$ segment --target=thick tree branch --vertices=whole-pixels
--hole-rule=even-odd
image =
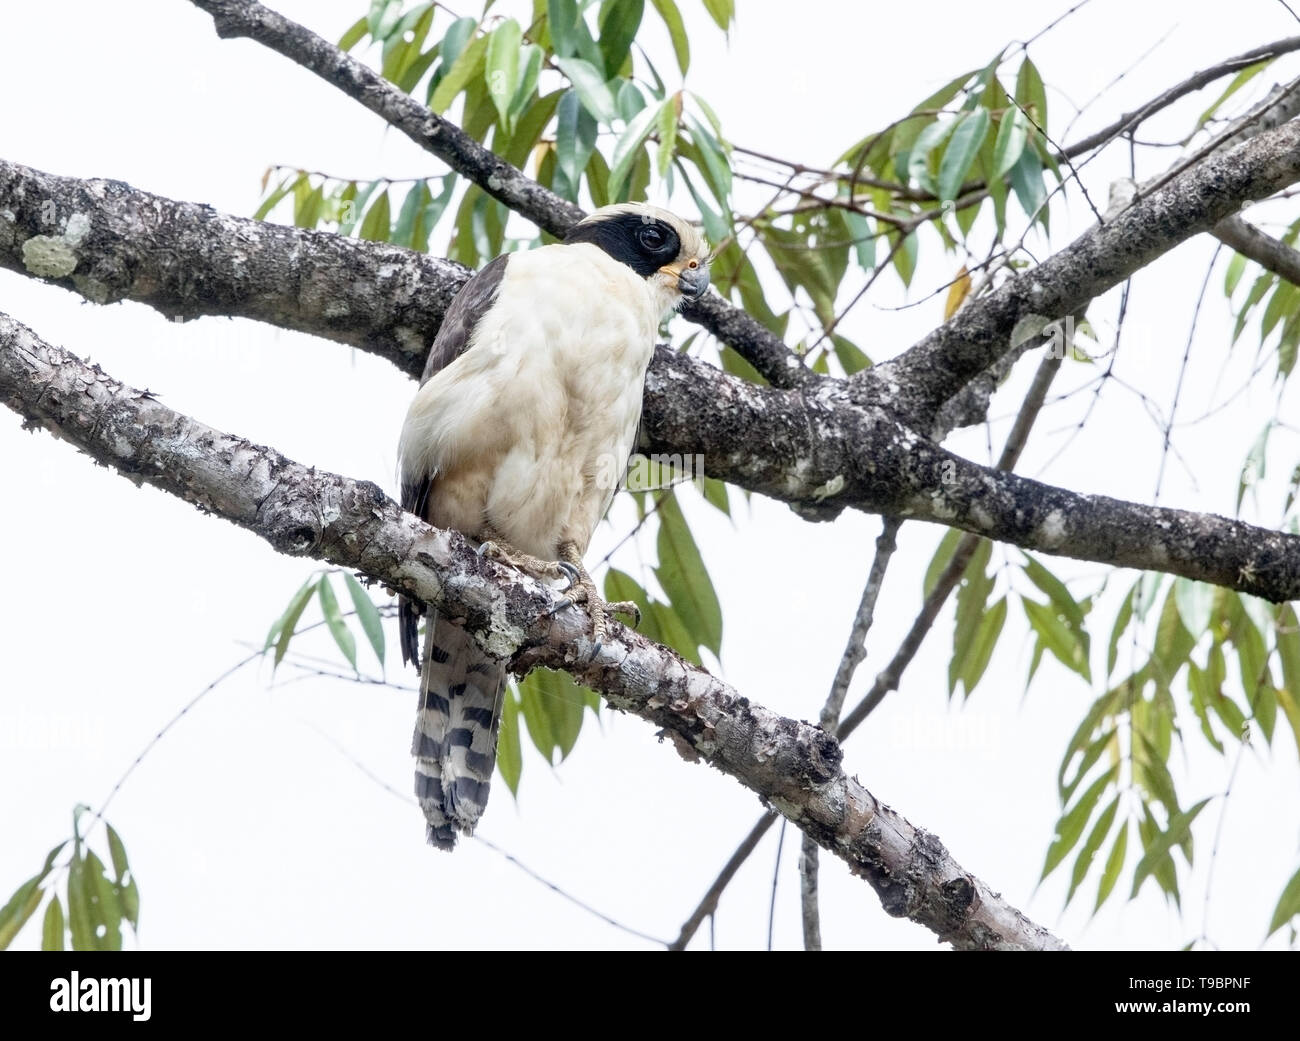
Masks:
[[[121,181],[60,177],[0,159],[0,267],[57,284],[99,304],[128,300],[144,303],[170,318],[187,319],[205,315],[245,317],[347,343],[390,360],[409,376],[418,377],[446,308],[471,272],[460,264],[398,247],[227,215],[203,205],[176,201],[132,188]]]
[[[333,85],[510,208],[559,239],[585,215],[583,210],[522,173],[448,120],[442,118],[359,61],[306,28],[252,0],[190,0],[212,17],[221,38],[247,37],[284,56]],[[818,379],[795,353],[753,318],[713,293],[683,309],[683,314],[737,350],[774,386],[798,386]]]
[[[928,429],[945,402],[1025,335],[1035,335],[1044,320],[1055,320],[1076,310],[1191,236],[1208,230],[1240,209],[1242,203],[1265,198],[1300,179],[1300,125],[1293,121],[1261,134],[1228,151],[1213,154],[1189,168],[1154,193],[1133,203],[1113,220],[1095,227],[1040,265],[1009,278],[993,292],[973,302],[902,355],[854,377],[864,397],[877,401],[890,400],[890,407],[917,429]]]
[[[1061,941],[1031,922],[958,865],[935,837],[913,826],[843,772],[839,743],[818,728],[773,714],[682,658],[616,623],[595,658],[586,617],[571,607],[553,613],[557,599],[550,590],[520,573],[481,558],[460,534],[431,528],[398,507],[376,485],[310,469],[269,449],[201,424],[160,404],[148,393],[125,385],[0,315],[0,397],[32,426],[42,426],[137,483],[148,483],[246,528],[286,555],[313,556],[360,572],[461,619],[483,648],[521,671],[540,664],[563,669],[602,694],[612,707],[641,716],[669,733],[684,759],[703,760],[740,781],[869,881],[888,912],[923,924],[942,939],[962,948],[1061,949]]]
[[[1240,217],[1235,216],[1226,219],[1215,226],[1214,234],[1222,242],[1274,274],[1285,279],[1295,285],[1300,285],[1300,251],[1263,232]]]
[[[804,390],[758,387],[696,359],[660,347],[648,372],[644,408],[644,448],[662,454],[702,454],[708,474],[789,503],[811,516],[826,516],[847,507],[944,523],[1028,548],[1111,564],[1167,571],[1283,601],[1300,593],[1300,539],[1221,518],[1080,495],[991,471],[945,451],[901,424],[891,404],[861,404],[861,388],[850,381],[822,381]],[[390,357],[409,373],[420,368],[415,344],[423,342],[465,274],[463,269],[404,250],[223,216],[205,207],[171,202],[114,182],[82,182],[40,174],[14,164],[0,164],[0,265],[51,280],[98,300],[134,298],[172,314],[235,313],[328,335]],[[1000,290],[965,309],[939,333],[999,294]],[[906,384],[897,382],[893,397],[906,397]]]

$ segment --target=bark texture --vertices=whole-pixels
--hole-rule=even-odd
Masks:
[[[587,617],[571,606],[552,614],[557,598],[549,589],[520,573],[482,558],[460,534],[430,527],[404,511],[374,484],[308,468],[271,449],[202,424],[41,339],[19,323],[0,314],[0,397],[33,427],[42,427],[138,483],[149,483],[259,535],[280,553],[312,557],[350,568],[461,619],[484,651],[522,671],[540,665],[564,669],[602,694],[613,707],[642,717],[665,730],[684,759],[706,762],[738,780],[872,884],[889,914],[914,920],[956,947],[971,949],[1063,949],[1062,941],[1032,922],[957,863],[935,836],[915,827],[843,772],[839,742],[818,727],[779,715],[751,701],[717,678],[616,622],[594,659]]]

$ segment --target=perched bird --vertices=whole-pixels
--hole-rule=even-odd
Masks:
[[[435,526],[456,529],[480,543],[480,552],[543,579],[568,579],[567,598],[587,605],[598,651],[611,610],[634,615],[635,605],[603,602],[581,558],[625,471],[640,421],[644,379],[661,319],[686,297],[699,298],[709,286],[707,245],[695,228],[671,213],[648,205],[628,204],[600,208],[573,228],[562,243],[497,257],[469,280],[452,302],[429,354],[420,387],[407,413],[399,448],[402,506]],[[487,803],[507,674],[505,666],[484,653],[463,629],[429,609],[421,667],[417,634],[419,606],[403,598],[398,609],[402,658],[422,668],[413,754],[416,758],[416,793],[427,820],[428,841],[440,849],[452,850],[459,832],[471,834]]]

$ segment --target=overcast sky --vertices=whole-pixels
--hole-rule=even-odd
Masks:
[[[643,947],[649,944],[582,912],[476,841],[447,857],[428,849],[410,791],[413,694],[271,671],[259,662],[218,686],[152,750],[107,813],[124,838],[142,889],[141,948],[338,947]],[[122,771],[178,709],[259,642],[313,563],[278,556],[258,539],[151,488],[141,489],[0,411],[1,542],[6,551],[0,720],[0,888],[14,889],[68,832],[74,803],[100,803]],[[0,155],[57,174],[122,179],[139,188],[251,216],[266,165],[279,162],[356,177],[440,174],[444,167],[319,80],[252,42],[217,40],[209,17],[182,0],[131,6],[71,0],[6,6],[0,65]],[[1095,693],[1048,659],[1028,696],[1023,683],[1032,646],[1017,606],[985,680],[968,704],[947,704],[948,615],[940,622],[902,686],[846,747],[846,768],[885,802],[942,839],[960,863],[1076,947],[1178,947],[1200,933],[1218,802],[1210,806],[1179,916],[1150,885],[1131,904],[1118,897],[1090,922],[1094,884],[1062,915],[1066,872],[1035,888],[1055,819],[1058,757]],[[178,325],[135,303],[97,308],[59,289],[0,271],[0,310],[179,410],[320,467],[394,487],[395,441],[414,385],[388,363],[333,343],[242,321],[207,319]],[[734,142],[823,165],[964,69],[981,66],[1006,40],[1028,38],[1070,4],[1018,2],[989,7],[936,0],[903,27],[875,4],[745,4],[728,43],[691,0],[681,0],[693,32],[689,87],[709,99]],[[479,834],[623,924],[670,939],[761,810],[755,797],[712,769],[684,763],[643,721],[606,712],[553,772],[528,745],[518,805],[499,781]],[[725,607],[722,674],[746,696],[792,716],[815,718],[834,672],[870,560],[879,521],[856,513],[813,527],[774,502],[736,497],[735,523],[688,499],[687,510]],[[1049,85],[1054,124],[1159,45],[1080,119],[1075,135],[1099,127],[1194,70],[1297,28],[1279,3],[1153,5],[1095,0],[1031,50]],[[1207,931],[1223,947],[1259,946],[1281,887],[1295,869],[1300,826],[1296,745],[1281,726],[1276,744],[1244,755],[1219,840]],[[1082,435],[1066,443],[1089,398],[1076,393],[1047,409],[1020,470],[1078,490],[1152,501],[1163,435],[1137,395],[1111,383]],[[1166,412],[1213,241],[1195,239],[1136,276],[1119,375]],[[1206,421],[1179,427],[1161,504],[1231,512],[1242,459],[1276,398],[1265,380]],[[845,328],[877,361],[901,350],[942,319],[942,298],[894,311],[951,278],[956,264],[930,239],[910,298],[889,278]],[[873,892],[834,859],[822,858],[823,933],[827,948],[935,948],[930,932],[884,915]],[[1230,357],[1221,260],[1201,315],[1179,414],[1195,420],[1246,380],[1255,349],[1253,329]],[[914,616],[938,528],[906,524],[849,704],[863,692]],[[774,828],[725,896],[716,920],[718,947],[763,946],[779,836]],[[1224,790],[1232,763],[1206,750],[1194,723],[1171,759],[1185,804]],[[786,833],[776,893],[775,946],[800,946],[796,831]],[[334,40],[365,8],[364,0],[277,0],[276,7]],[[1041,257],[1090,224],[1091,211],[1075,197],[1053,215],[1053,239],[1029,242]],[[1212,88],[1143,129],[1144,139],[1176,140],[1217,92]],[[1098,198],[1128,162],[1117,148],[1083,173]],[[996,398],[991,442],[999,447],[1026,373]],[[1099,586],[1104,568],[1060,562],[1079,594]],[[625,501],[588,554],[594,562],[627,528]],[[956,449],[985,460],[991,436],[981,427],[954,439]],[[1278,440],[1271,472],[1291,472],[1298,450],[1293,432]],[[1112,594],[1093,613],[1094,644],[1103,643],[1116,605]],[[1116,313],[1113,294],[1094,306],[1101,328]],[[1059,389],[1086,383],[1085,367],[1070,366]],[[387,674],[410,686],[393,646]],[[1297,72],[1285,61],[1266,74],[1269,83]],[[1167,152],[1146,157],[1152,174],[1174,158]],[[337,661],[322,641],[302,648]],[[636,572],[636,548],[615,559]]]

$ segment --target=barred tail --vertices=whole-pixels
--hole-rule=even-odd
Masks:
[[[462,628],[439,620],[432,608],[428,613],[418,709],[412,751],[416,758],[415,791],[426,818],[428,842],[440,849],[453,850],[458,830],[470,835],[486,805],[496,757],[497,740],[507,669],[486,655]]]

